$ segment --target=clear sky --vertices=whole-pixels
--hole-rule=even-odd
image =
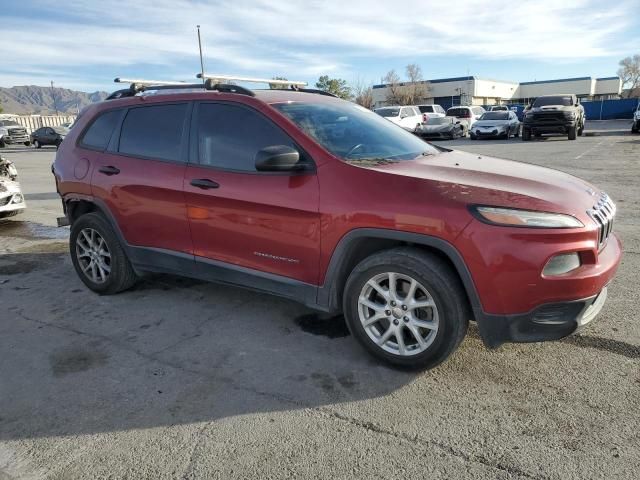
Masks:
[[[406,0],[241,0],[231,1],[151,0],[68,0],[62,1],[18,0],[2,2],[0,10],[0,86],[48,85],[52,79],[57,86],[88,91],[117,89],[112,81],[115,76],[190,81],[199,70],[196,24],[202,27],[205,68],[208,72],[269,77],[276,75],[312,83],[322,74],[340,77],[350,82],[378,83],[387,70],[396,69],[402,76],[408,62],[421,65],[425,79],[472,75],[504,80],[525,81],[584,76],[601,77],[615,75],[620,58],[640,51],[640,0],[591,1],[537,0],[414,1]]]

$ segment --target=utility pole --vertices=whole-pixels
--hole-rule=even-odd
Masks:
[[[56,114],[56,116],[59,115],[55,94],[54,86],[54,82],[52,80],[51,83],[51,93],[53,101],[54,107]]]
[[[203,85],[205,85],[204,67],[203,60],[202,47],[201,42],[200,25],[197,25],[197,30],[199,47],[199,51],[201,67],[201,73]]]

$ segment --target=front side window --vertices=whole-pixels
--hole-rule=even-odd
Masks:
[[[438,154],[438,150],[414,135],[391,123],[363,107],[349,102],[332,101],[324,103],[282,103],[271,105],[286,116],[302,130],[332,154],[344,160],[352,162],[369,160],[380,163],[390,161],[411,160],[423,155]]]
[[[101,114],[91,124],[84,134],[80,142],[84,146],[91,148],[91,149],[104,150],[107,146],[121,114],[121,110],[112,110]],[[37,130],[41,136],[44,132],[41,130]]]
[[[186,103],[180,104],[165,104],[131,108],[124,119],[121,131],[118,151],[125,154],[154,159],[174,161],[180,161],[183,132],[187,107]]]
[[[264,116],[252,109],[236,105],[218,103],[204,103],[199,105],[197,118],[198,160],[200,164],[230,170],[255,172],[255,161],[257,153],[264,148],[277,145],[285,145],[300,150],[286,133]]]

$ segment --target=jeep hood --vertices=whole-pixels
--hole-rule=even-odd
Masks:
[[[420,179],[430,183],[432,188],[448,199],[468,204],[478,204],[519,208],[571,214],[584,219],[585,212],[595,204],[601,192],[586,182],[574,176],[552,169],[519,162],[494,158],[458,151],[450,151],[431,156],[427,156],[411,161],[404,161],[373,167],[377,171]]]

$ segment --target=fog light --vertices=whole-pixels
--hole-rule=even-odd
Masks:
[[[21,203],[23,200],[23,196],[20,194],[18,193],[13,196],[12,203]]]
[[[552,276],[564,274],[579,267],[580,265],[580,258],[578,253],[574,252],[573,253],[561,254],[555,256],[550,259],[543,270],[543,275]]]

